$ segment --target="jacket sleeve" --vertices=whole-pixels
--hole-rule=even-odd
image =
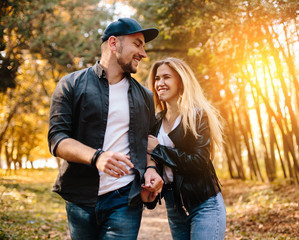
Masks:
[[[151,131],[156,121],[155,113],[155,109],[153,97],[153,93],[151,93],[150,110],[150,123],[149,130]]]
[[[196,139],[190,132],[180,140],[178,139],[172,142],[185,141],[180,145],[185,146],[178,148],[177,146],[174,148],[165,146],[158,144],[151,154],[154,159],[158,163],[164,164],[170,167],[176,172],[180,174],[199,174],[207,170],[210,159],[210,132],[208,122],[208,118],[206,114],[203,114],[197,125],[197,131],[199,136]]]
[[[49,117],[48,143],[51,154],[56,155],[56,149],[59,143],[64,139],[68,138],[72,136],[72,107],[73,91],[73,87],[70,81],[70,76],[66,76],[59,81],[56,87],[52,96],[51,101]]]

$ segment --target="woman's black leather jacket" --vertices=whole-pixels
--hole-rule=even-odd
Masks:
[[[156,146],[151,155],[154,161],[162,168],[162,165],[166,165],[171,168],[172,168],[174,176],[174,194],[176,206],[175,207],[180,211],[184,212],[188,215],[191,209],[192,209],[212,196],[216,196],[219,191],[221,191],[216,173],[210,158],[210,132],[208,122],[208,117],[204,111],[200,111],[197,115],[197,130],[199,137],[195,137],[189,129],[185,135],[181,122],[174,130],[172,130],[168,135],[174,144],[174,148],[161,145],[160,144]],[[152,131],[153,135],[157,136],[162,123],[162,120],[166,112],[165,110],[157,115],[157,121]]]

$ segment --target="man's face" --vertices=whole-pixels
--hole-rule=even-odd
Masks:
[[[134,34],[122,36],[118,38],[119,42],[117,51],[116,55],[117,61],[120,66],[125,73],[136,73],[137,71],[138,64],[141,59],[147,57],[144,47],[145,44],[144,39],[144,35],[141,33],[136,33]]]

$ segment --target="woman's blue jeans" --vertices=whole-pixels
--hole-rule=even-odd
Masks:
[[[75,203],[66,202],[66,208],[70,233],[72,240],[116,240],[120,239],[131,240],[136,240],[140,226],[142,211],[142,206],[133,208],[128,206],[128,196],[131,185],[125,187],[100,196],[99,196],[96,208],[74,204]]]
[[[214,197],[211,197],[207,200],[198,206],[191,210],[189,216],[184,216],[179,213],[174,208],[174,203],[173,190],[166,190],[165,196],[164,196],[166,204],[168,219],[169,224],[173,240],[223,240],[225,236],[226,220],[226,211],[222,196],[220,192]]]

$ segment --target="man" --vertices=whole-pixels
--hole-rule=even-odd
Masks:
[[[144,176],[145,184],[155,196],[160,192],[163,184],[162,180],[156,171],[154,162],[146,159],[147,137],[154,122],[154,104],[151,92],[131,77],[129,73],[136,73],[138,64],[142,58],[147,57],[144,47],[145,43],[154,39],[159,33],[156,28],[143,29],[136,20],[129,18],[122,18],[108,25],[103,35],[101,48],[102,52],[101,60],[92,67],[69,74],[60,80],[53,94],[51,103],[48,139],[51,153],[65,160],[62,165],[53,190],[62,196],[65,201],[69,227],[72,239],[136,239],[140,225],[143,204],[140,197],[141,184]]]

